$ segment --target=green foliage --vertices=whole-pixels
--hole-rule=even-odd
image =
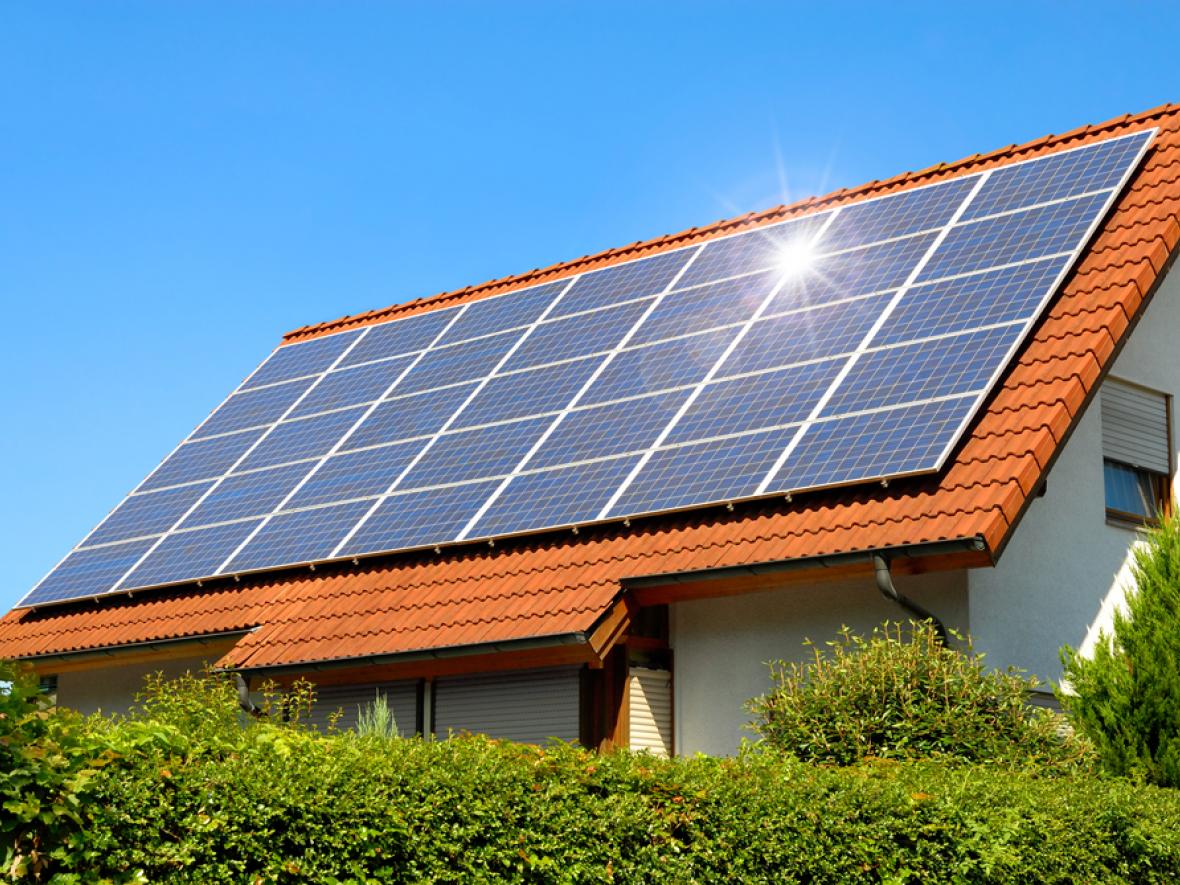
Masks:
[[[1115,611],[1112,634],[1102,633],[1090,658],[1068,648],[1061,650],[1067,688],[1058,694],[1075,725],[1095,743],[1102,766],[1113,774],[1135,776],[1160,785],[1180,786],[1180,517],[1172,516],[1150,531],[1145,542],[1134,550],[1132,568],[1134,587],[1126,598],[1126,611]]]
[[[78,838],[78,828],[83,822],[81,797],[85,794],[90,780],[111,758],[90,735],[82,718],[67,711],[52,710],[50,701],[40,692],[37,679],[30,673],[0,662],[0,857],[3,863],[0,873],[14,880],[39,880],[49,865],[48,853],[53,847],[68,846]]]
[[[623,752],[600,755],[562,744],[540,748],[469,736],[438,742],[343,733],[324,735],[273,715],[262,719],[238,716],[236,695],[215,675],[155,682],[134,715],[118,720],[64,718],[83,727],[90,746],[108,759],[78,786],[75,825],[42,837],[41,849],[54,882],[283,883],[438,883],[931,882],[1171,882],[1180,877],[1180,793],[1074,772],[1045,777],[1029,768],[877,760],[843,768],[813,765],[763,747],[732,759],[702,757],[666,760]],[[31,882],[35,875],[27,865],[8,878]],[[35,745],[45,734],[28,732]],[[273,711],[289,707],[276,698]]]
[[[385,695],[376,689],[374,700],[368,704],[361,706],[358,711],[358,717],[356,727],[356,733],[361,736],[382,739],[389,739],[398,737],[399,733],[394,714]]]
[[[808,761],[848,765],[870,758],[910,759],[936,757],[972,762],[1031,763],[1060,766],[1084,763],[1088,757],[1086,745],[1061,731],[1053,714],[1028,705],[1027,694],[1038,682],[1013,671],[989,671],[981,654],[944,647],[930,622],[886,623],[866,638],[845,629],[823,650],[811,643],[814,654],[809,663],[772,663],[773,690],[751,702],[755,729],[764,743]]]

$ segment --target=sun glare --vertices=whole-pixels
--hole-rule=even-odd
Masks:
[[[813,262],[814,254],[811,244],[805,240],[798,240],[791,242],[785,243],[779,248],[777,266],[784,277],[798,277],[805,273]]]

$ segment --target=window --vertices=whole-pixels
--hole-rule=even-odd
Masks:
[[[54,675],[41,676],[39,680],[39,689],[42,694],[46,695],[50,698],[51,702],[56,703],[56,697],[58,689],[58,678],[55,674]]]
[[[1172,472],[1171,416],[1170,399],[1165,395],[1109,378],[1101,388],[1101,403],[1105,498],[1108,519],[1142,525],[1156,521],[1169,503],[1169,482]]]

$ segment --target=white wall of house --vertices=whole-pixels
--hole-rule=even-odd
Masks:
[[[834,637],[843,625],[864,633],[886,620],[905,620],[907,613],[881,595],[871,574],[862,579],[793,587],[747,595],[675,603],[671,607],[671,641],[674,657],[674,742],[679,754],[705,753],[726,754],[735,752],[743,737],[754,737],[744,726],[751,718],[744,708],[745,701],[765,692],[770,685],[767,661],[801,659],[809,654],[803,643],[808,637],[819,644]],[[959,571],[895,578],[897,589],[938,613],[948,626],[965,631],[968,625],[967,572]]]
[[[977,646],[995,666],[1018,666],[1053,684],[1061,678],[1058,648],[1066,644],[1084,651],[1092,647],[1100,629],[1107,628],[1129,582],[1129,553],[1139,536],[1136,530],[1106,522],[1103,477],[1101,409],[1094,399],[1048,476],[1046,495],[1033,500],[996,568],[972,570],[969,575],[970,625]],[[1165,280],[1111,370],[1111,376],[1175,396],[1180,392],[1180,274],[1172,274]],[[1174,447],[1177,439],[1175,426],[1172,433]]]
[[[96,712],[110,713],[125,713],[133,703],[135,696],[143,690],[145,677],[150,673],[161,671],[170,679],[188,672],[199,673],[204,669],[206,657],[195,657],[140,664],[105,667],[101,669],[59,673],[58,677],[57,704],[88,714]]]

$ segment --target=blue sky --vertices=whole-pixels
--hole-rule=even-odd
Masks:
[[[614,3],[474,4],[314,3],[12,3],[0,7],[0,284],[4,308],[1,554],[5,563],[0,606],[12,605],[249,372],[289,328],[480,281],[1180,99],[1180,24],[1169,4],[1002,3],[960,4]]]

